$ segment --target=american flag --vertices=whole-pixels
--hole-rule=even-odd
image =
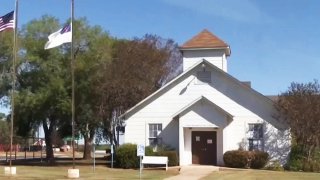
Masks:
[[[71,31],[71,24],[68,24],[66,25],[61,29],[60,34],[63,34]]]
[[[13,29],[14,27],[14,11],[11,12],[5,15],[0,17],[0,32],[5,30],[8,29]]]

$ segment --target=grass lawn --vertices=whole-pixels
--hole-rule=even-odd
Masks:
[[[14,165],[17,169],[17,175],[13,176],[4,176],[4,165],[9,164],[4,161],[5,157],[5,153],[0,153],[0,159],[3,159],[0,162],[0,180],[4,179],[21,180],[46,180],[67,179],[67,173],[68,169],[72,168],[72,151],[67,152],[55,152],[55,162],[53,166],[50,166],[44,158],[41,163],[40,158],[41,152],[27,152],[27,155],[23,152],[17,152],[17,160],[12,161]],[[109,168],[110,164],[105,157],[104,153],[101,157],[96,158],[96,168],[94,173],[93,171],[92,160],[82,160],[82,153],[76,152],[76,168],[80,169],[80,179],[92,179],[96,180],[103,179],[139,179],[139,170]],[[167,177],[173,176],[179,174],[178,169],[170,169],[166,172],[163,167],[159,169],[144,169],[142,173],[142,179],[163,179]],[[24,157],[25,156],[30,159],[25,160]]]
[[[49,167],[41,166],[17,166],[17,175],[13,176],[4,176],[4,166],[0,166],[0,179],[25,180],[41,180],[45,179],[46,180],[67,179],[67,170],[73,166],[47,166]],[[92,166],[79,166],[75,168],[80,169],[80,179],[92,179],[96,180],[115,179],[139,179],[139,170],[123,169],[112,169],[105,166],[97,166],[94,173]],[[163,179],[167,177],[173,176],[178,174],[178,170],[170,170],[166,171],[163,169],[158,169],[154,170],[143,170],[142,175],[142,179]]]
[[[276,171],[256,170],[223,170],[215,172],[212,173],[208,176],[202,179],[205,180],[212,180],[210,179],[219,180],[320,180],[320,173],[315,173],[295,172],[280,172]]]

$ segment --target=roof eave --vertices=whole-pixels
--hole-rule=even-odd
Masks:
[[[196,50],[224,50],[226,51],[226,55],[229,56],[231,55],[231,50],[230,46],[213,47],[182,47],[184,46],[180,47],[179,48],[180,51],[189,50],[193,51]]]
[[[201,60],[189,68],[185,71],[183,72],[175,78],[173,79],[162,87],[150,95],[145,98],[137,104],[128,110],[123,114],[118,117],[118,118],[122,119],[126,119],[126,116],[132,112],[135,109],[142,105],[151,98],[165,89],[182,77],[200,64],[207,60]]]

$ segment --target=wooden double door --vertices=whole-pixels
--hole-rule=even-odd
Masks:
[[[192,131],[192,164],[211,165],[217,165],[217,144],[216,131]]]

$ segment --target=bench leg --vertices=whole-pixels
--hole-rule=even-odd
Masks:
[[[166,165],[166,172],[168,169],[168,162]]]

